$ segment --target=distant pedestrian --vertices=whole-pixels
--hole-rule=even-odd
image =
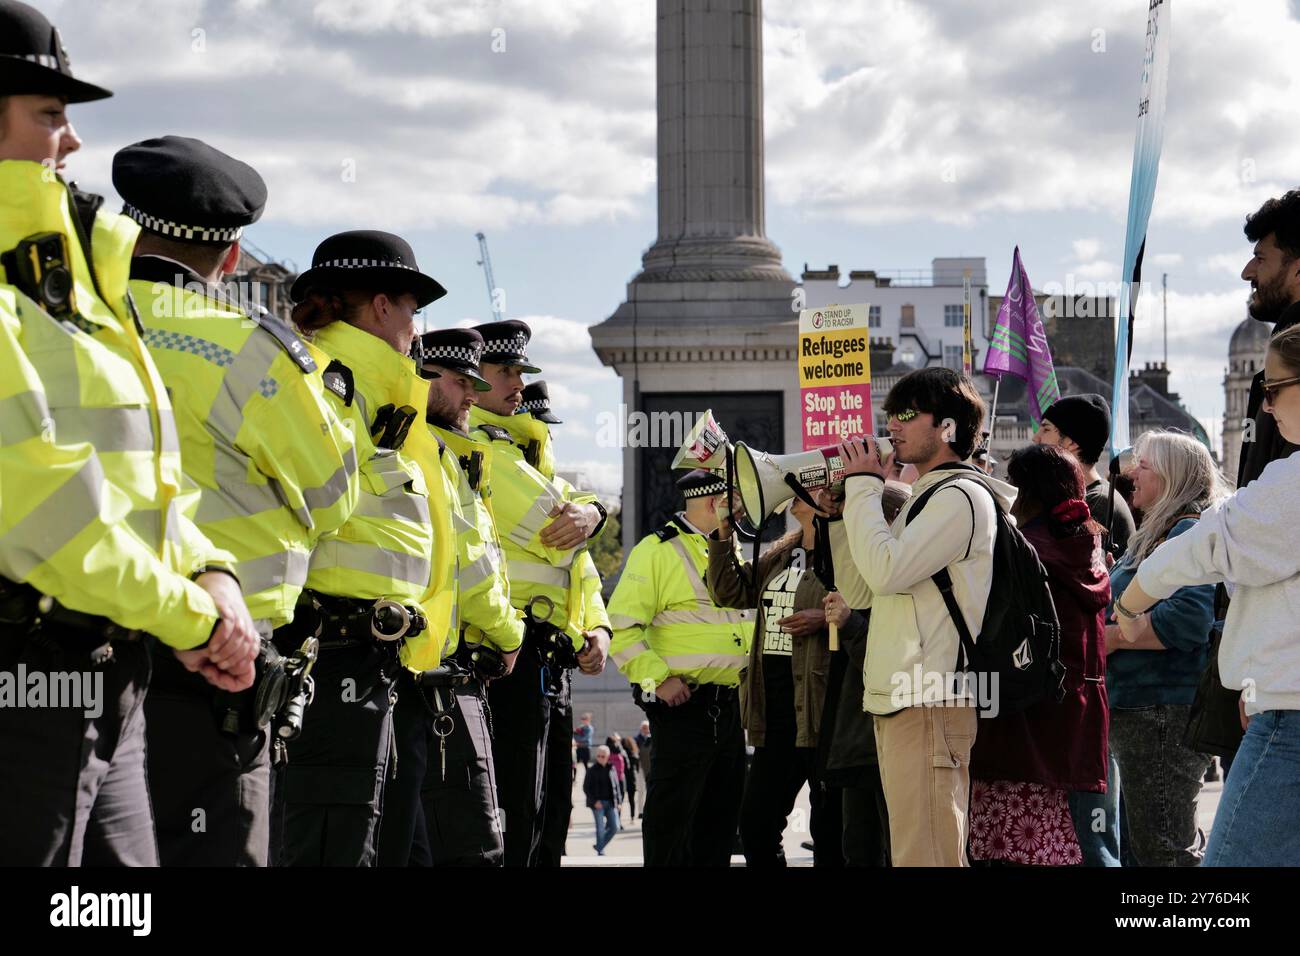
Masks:
[[[635,739],[644,777],[648,783],[651,770],[652,735],[649,720],[642,720],[638,734]]]
[[[592,714],[589,712],[581,714],[580,725],[572,732],[577,745],[576,758],[578,763],[582,764],[585,770],[591,763],[591,751],[594,741],[595,732],[592,722]]]
[[[610,762],[610,748],[602,744],[595,751],[595,766],[589,767],[584,779],[584,790],[588,806],[593,812],[596,829],[596,842],[593,847],[598,856],[603,856],[605,847],[619,831],[620,825],[617,803],[618,787],[617,772]]]
[[[632,819],[636,819],[636,797],[638,789],[637,775],[641,764],[638,744],[634,738],[629,737],[622,739],[624,754],[627,764],[625,774],[627,792],[630,808],[630,815]]]
[[[621,745],[621,738],[616,733],[606,739],[605,745],[610,751],[610,764],[615,768],[618,784],[617,801],[621,808],[626,791],[626,763]]]

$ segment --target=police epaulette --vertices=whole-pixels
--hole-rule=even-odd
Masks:
[[[316,371],[317,365],[302,339],[285,323],[270,313],[265,313],[252,318],[257,324],[277,339],[305,375]]]
[[[351,406],[354,395],[354,379],[352,371],[349,367],[337,360],[332,360],[323,374],[322,379],[325,388],[341,399],[345,406]]]
[[[479,427],[490,439],[498,441],[508,441],[513,442],[513,438],[508,430],[502,427],[488,424],[483,424]]]
[[[431,432],[437,443],[439,448],[439,457],[441,458],[445,452],[447,447],[446,441],[434,432]]]
[[[673,524],[669,524],[653,532],[658,537],[661,542],[666,542],[670,541],[681,534],[680,528]]]

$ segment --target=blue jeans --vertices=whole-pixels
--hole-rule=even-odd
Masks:
[[[1206,852],[1205,865],[1224,867],[1251,866],[1300,866],[1300,829],[1294,824],[1300,813],[1300,789],[1295,782],[1300,779],[1300,711],[1272,710],[1252,716],[1225,783]]]
[[[1120,774],[1118,764],[1113,755],[1108,755],[1108,771],[1107,790],[1105,794],[1087,791],[1072,791],[1067,795],[1076,834],[1083,854],[1083,865],[1091,867],[1121,867],[1119,813]]]
[[[605,848],[608,844],[620,830],[620,821],[617,805],[612,801],[601,801],[603,805],[601,809],[591,808],[595,818],[596,834],[596,850],[598,855],[602,855]]]

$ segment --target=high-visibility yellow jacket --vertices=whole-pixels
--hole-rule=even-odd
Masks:
[[[349,519],[337,531],[322,537],[312,555],[307,587],[326,594],[365,599],[385,598],[408,604],[417,604],[429,589],[433,535],[424,475],[420,467],[401,449],[377,448],[370,430],[382,406],[410,404],[404,376],[414,375],[413,362],[377,337],[342,322],[335,322],[314,334],[314,343],[332,358],[325,375],[344,368],[354,387],[346,396],[327,388],[331,404],[355,437],[360,478],[360,501]]]
[[[672,675],[697,684],[739,685],[741,671],[746,665],[752,626],[752,613],[716,607],[704,583],[708,564],[707,540],[678,517],[642,540],[632,549],[608,607],[614,628],[611,657],[630,682],[650,693]]]
[[[512,605],[525,610],[534,597],[545,596],[555,605],[549,622],[569,633],[576,649],[583,647],[582,631],[610,626],[601,593],[600,579],[586,546],[562,551],[542,545],[539,534],[550,521],[551,512],[566,501],[582,504],[597,500],[595,495],[578,492],[566,483],[550,481],[524,460],[523,451],[517,441],[531,416],[498,416],[477,407],[471,410],[471,438],[490,445],[493,459],[490,504],[506,559]]]
[[[506,563],[494,520],[485,499],[490,494],[491,446],[448,428],[431,426],[447,447],[447,458],[455,463],[461,513],[468,521],[458,538],[459,584],[459,618],[467,640],[473,643],[486,642],[503,652],[515,651],[521,646],[524,634],[523,614],[511,605]]]
[[[176,425],[166,391],[143,342],[127,289],[130,257],[139,229],[130,219],[99,212],[87,252],[68,187],[38,162],[0,161],[0,253],[33,235],[54,232],[64,237],[73,284],[74,318],[57,321],[18,288],[1,267],[0,288],[0,575],[26,583],[74,610],[108,617],[123,627],[148,631],[170,646],[185,649],[205,643],[219,618],[210,595],[188,578],[205,565],[233,566],[233,555],[215,547],[183,512],[183,478]]]
[[[250,615],[278,627],[290,621],[307,573],[313,546],[321,536],[336,530],[350,517],[359,497],[355,441],[327,400],[321,376],[329,359],[268,313],[254,319],[175,261],[146,256],[133,260],[131,286],[145,326],[144,337],[175,407],[185,474],[201,489],[195,519],[200,529],[215,543],[233,553]]]
[[[427,639],[404,644],[401,658],[403,665],[417,672],[437,667],[443,659],[453,653],[457,646],[461,619],[461,582],[462,564],[457,544],[461,536],[472,527],[472,513],[466,514],[459,493],[460,474],[455,455],[444,447],[440,439],[436,436],[423,454],[436,454],[436,467],[425,469],[426,481],[437,491],[429,499],[447,502],[449,523],[445,530],[435,532],[443,542],[452,542],[450,574],[445,575],[440,590],[426,594],[422,602],[429,624]],[[422,430],[429,431],[428,424],[420,424]]]

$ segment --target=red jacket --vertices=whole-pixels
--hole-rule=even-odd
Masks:
[[[1104,613],[1110,599],[1110,586],[1098,535],[1054,536],[1046,520],[1034,519],[1020,530],[1035,548],[1049,575],[1049,584],[1061,628],[1060,659],[1066,670],[1064,701],[1043,701],[1020,713],[980,720],[972,755],[972,776],[987,781],[1031,782],[1069,790],[1106,792],[1109,711],[1105,679]]]

